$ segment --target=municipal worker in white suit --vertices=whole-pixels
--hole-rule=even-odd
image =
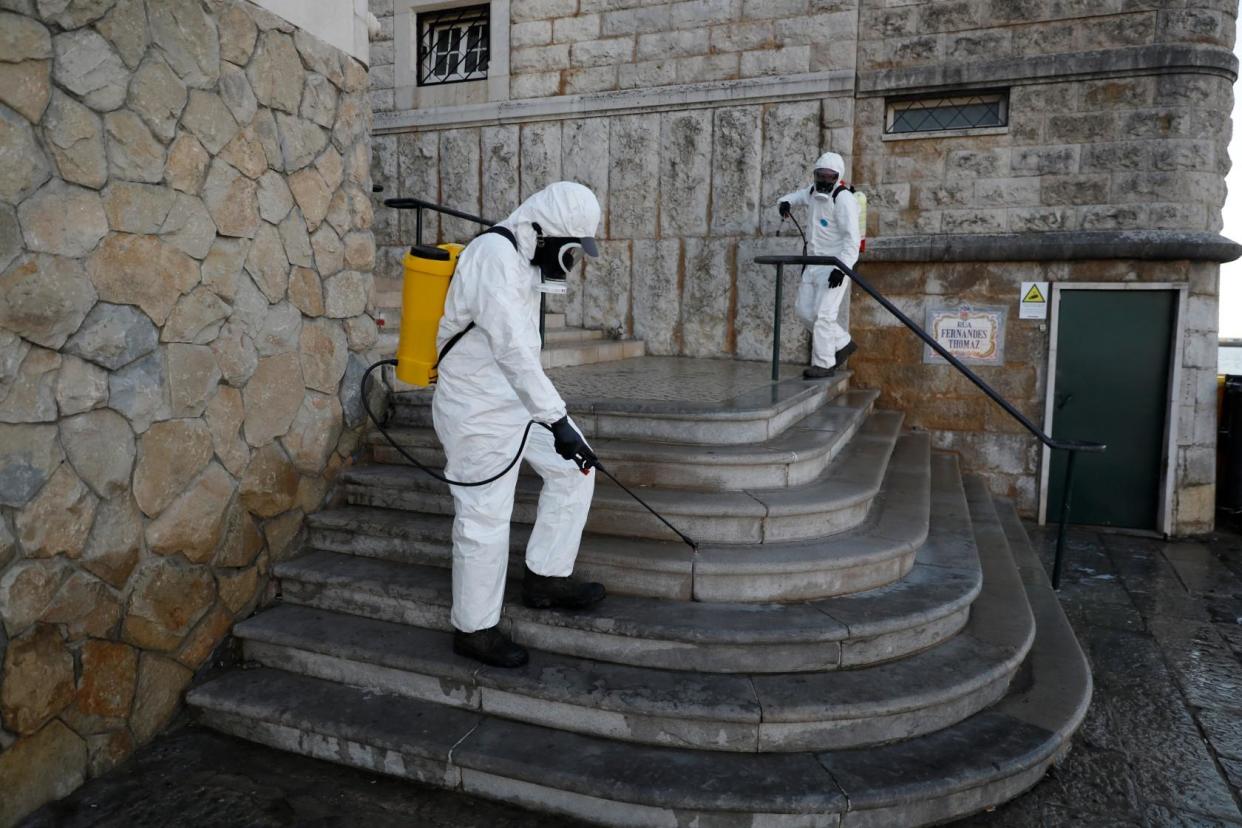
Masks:
[[[571,578],[593,492],[595,455],[567,414],[566,405],[541,367],[539,325],[540,292],[563,292],[565,278],[582,254],[599,255],[594,237],[602,211],[590,189],[572,182],[557,182],[530,197],[506,219],[471,242],[461,254],[447,296],[437,342],[442,354],[432,408],[434,427],[447,455],[446,476],[459,481],[485,480],[505,468],[517,450],[528,422],[534,420],[523,457],[543,479],[536,520],[526,551],[522,596],[527,606],[582,609],[604,599],[604,586]],[[476,487],[454,486],[452,625],[455,651],[488,664],[513,668],[527,662],[527,652],[498,629],[508,564],[510,521],[520,463],[491,484]]]
[[[813,184],[782,196],[778,205],[782,217],[789,215],[793,206],[807,207],[808,251],[810,255],[833,256],[849,267],[853,267],[859,257],[861,238],[858,201],[845,182],[844,161],[838,153],[826,152],[815,162]],[[844,272],[837,268],[828,266],[809,266],[804,269],[795,310],[799,319],[813,335],[811,365],[803,374],[810,379],[830,377],[857,348],[838,319],[840,308],[848,289]]]

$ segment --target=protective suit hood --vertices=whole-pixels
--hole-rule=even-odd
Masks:
[[[845,182],[847,179],[843,157],[836,152],[825,152],[815,163],[813,169],[829,169],[835,171],[838,175],[840,182]]]
[[[532,225],[537,223],[545,236],[568,236],[594,240],[601,216],[601,209],[597,198],[589,188],[575,182],[561,181],[552,184],[530,196],[518,208],[499,224],[512,232],[517,240],[519,252],[523,259],[529,260],[535,255],[536,235]]]

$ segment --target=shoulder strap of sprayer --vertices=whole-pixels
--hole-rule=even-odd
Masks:
[[[856,193],[855,187],[851,185],[849,186],[841,184],[832,192],[832,198],[835,204],[838,195],[843,191],[847,191],[852,193]]]
[[[457,343],[468,333],[477,326],[472,320],[466,327],[452,336],[445,344],[439,353],[435,367],[438,368],[439,365]],[[512,232],[506,228],[497,225],[489,228],[478,235],[493,234],[500,235],[508,240],[513,246],[516,251],[519,247],[516,238]]]

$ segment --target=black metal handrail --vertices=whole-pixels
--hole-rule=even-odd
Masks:
[[[498,222],[473,214],[423,199],[408,197],[396,197],[383,200],[383,204],[393,209],[404,210],[415,210],[416,225],[415,232],[415,244],[421,247],[423,231],[423,210],[430,210],[488,227],[494,226]],[[541,346],[546,346],[546,294],[540,294],[540,307],[539,330]]]
[[[1059,588],[1063,559],[1065,533],[1068,523],[1075,457],[1080,452],[1100,453],[1106,451],[1106,445],[1099,442],[1055,439],[1047,434],[1007,400],[851,268],[835,257],[807,255],[764,255],[755,257],[756,264],[773,264],[777,270],[773,333],[772,380],[779,380],[780,338],[783,289],[783,269],[785,265],[819,265],[839,268],[860,288],[868,294],[963,375],[1049,449],[1068,451],[1065,482],[1061,507],[1061,515],[1052,578],[1053,588]]]

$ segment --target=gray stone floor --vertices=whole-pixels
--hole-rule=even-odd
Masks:
[[[1094,666],[1096,689],[1091,709],[1068,758],[1027,795],[994,811],[958,823],[973,828],[1150,826],[1156,828],[1242,825],[1242,533],[1234,529],[1200,542],[1171,543],[1078,530],[1071,534],[1062,601]],[[531,828],[574,823],[258,747],[188,725],[156,740],[120,768],[32,816],[25,826],[193,826],[199,828],[250,826],[391,826]],[[1052,533],[1033,528],[1032,538],[1046,558],[1051,559]]]

